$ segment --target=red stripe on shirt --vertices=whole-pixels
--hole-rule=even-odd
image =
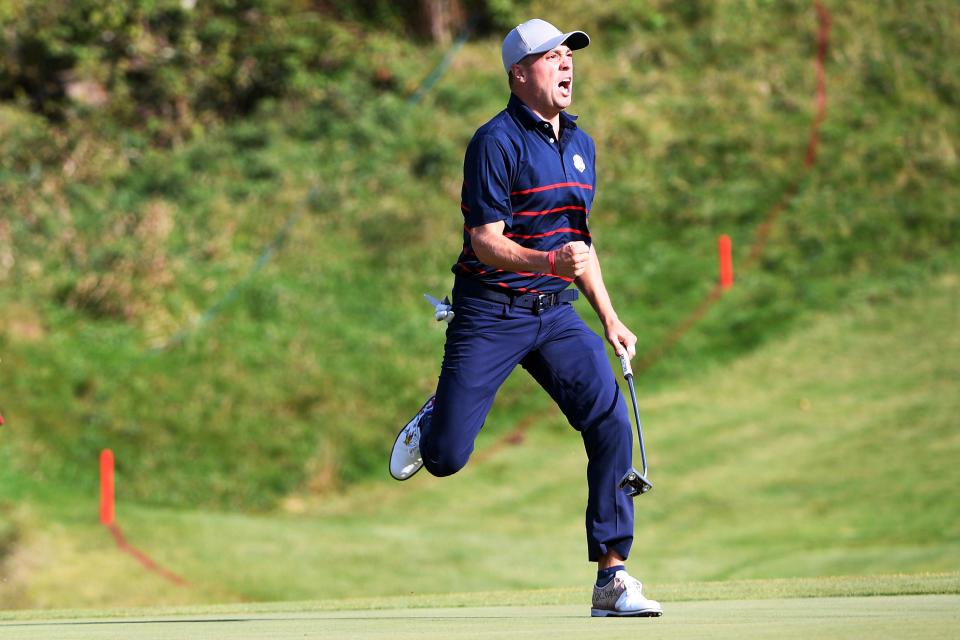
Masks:
[[[580,187],[588,190],[592,190],[593,186],[588,184],[575,182],[564,182],[562,183],[558,183],[512,192],[511,195],[521,195],[543,191],[567,187]]]
[[[462,261],[455,263],[454,267],[458,267],[464,271],[468,273],[479,275],[485,275],[492,272],[491,270],[481,264],[481,268],[475,268],[468,266],[465,262]]]
[[[562,276],[543,273],[525,272],[514,272],[521,276],[528,277],[539,277],[543,276],[555,278],[563,280],[569,282],[573,282],[572,278]]]
[[[587,212],[586,207],[574,205],[570,205],[541,211],[527,211],[515,212],[511,215],[518,216],[540,216],[570,210]]]
[[[572,233],[588,237],[590,237],[589,233],[577,229],[569,228],[560,228],[543,233],[530,235],[526,235],[511,233],[504,233],[503,235],[508,238],[531,239],[551,236],[560,233]]]

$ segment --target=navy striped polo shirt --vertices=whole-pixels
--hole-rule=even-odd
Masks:
[[[469,229],[498,221],[505,221],[504,236],[523,246],[542,251],[557,249],[572,241],[592,242],[587,222],[595,191],[595,148],[593,140],[574,123],[576,117],[560,112],[560,139],[555,141],[552,126],[531,111],[519,98],[511,94],[507,107],[479,129],[471,140],[465,155],[461,207],[465,222],[463,249],[452,271],[459,276],[473,279],[493,288],[507,288],[519,293],[553,293],[564,289],[574,280],[550,274],[506,271],[486,265],[479,260],[472,249]]]

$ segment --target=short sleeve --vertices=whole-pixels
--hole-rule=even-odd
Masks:
[[[490,134],[477,134],[468,146],[465,157],[464,168],[463,202],[465,219],[468,227],[472,228],[499,221],[506,221],[509,227],[512,220],[512,212],[510,196],[511,172],[510,157],[500,140]]]

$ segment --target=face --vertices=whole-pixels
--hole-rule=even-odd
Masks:
[[[543,54],[530,63],[517,65],[523,81],[515,83],[515,90],[527,105],[542,115],[549,118],[557,114],[571,104],[573,88],[573,51],[565,45],[560,45],[554,49]]]

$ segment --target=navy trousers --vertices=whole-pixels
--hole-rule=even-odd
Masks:
[[[466,465],[498,389],[517,365],[523,366],[557,403],[571,425],[580,432],[588,458],[587,472],[588,490],[586,525],[589,560],[595,561],[612,549],[627,559],[632,544],[634,524],[632,501],[618,487],[619,480],[632,465],[632,427],[627,409],[605,353],[605,342],[588,328],[569,302],[539,311],[457,294],[455,287],[453,301],[455,316],[448,328],[444,355],[432,417],[421,424],[420,449],[425,468],[436,477],[454,474]]]

